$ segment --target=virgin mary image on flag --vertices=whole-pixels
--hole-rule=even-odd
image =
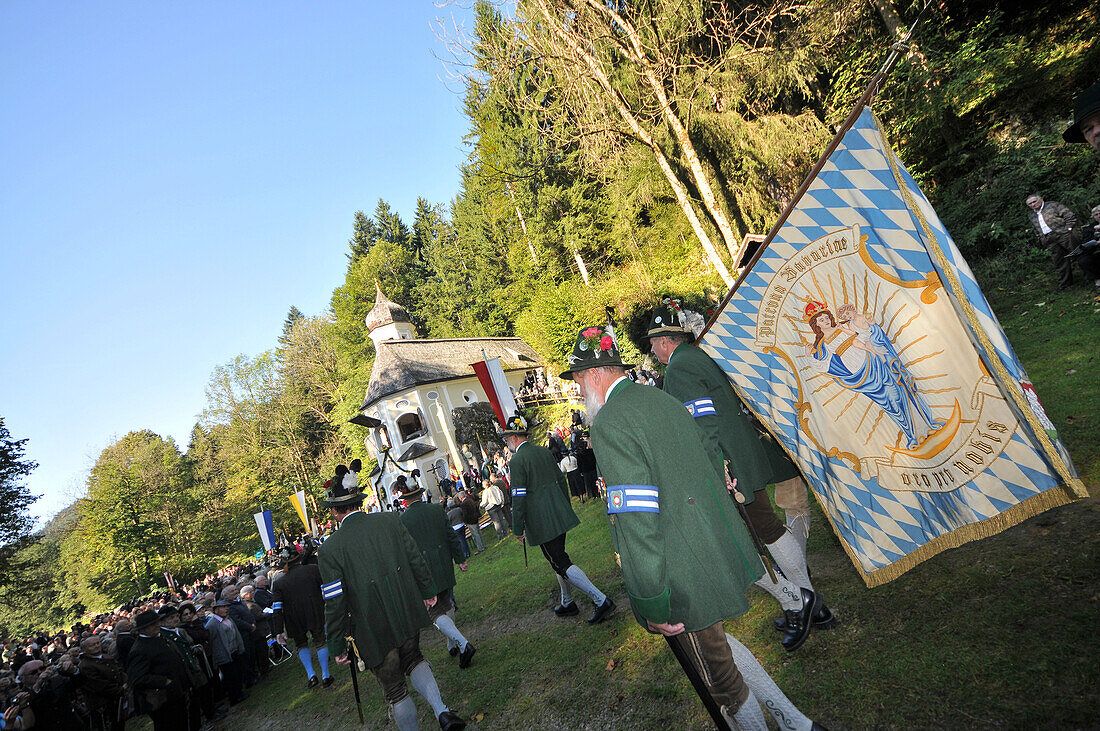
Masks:
[[[839,141],[709,325],[700,345],[725,371],[743,401],[800,467],[848,554],[869,586],[889,581],[942,550],[999,532],[1034,514],[1081,497],[1085,491],[1035,391],[968,266],[925,196],[886,144],[870,110],[864,109]]]
[[[799,389],[799,426],[805,439],[833,458],[845,461],[865,479],[876,479],[885,489],[947,492],[965,483],[1003,450],[1016,420],[992,378],[985,372],[973,348],[952,347],[952,343],[969,343],[935,272],[927,272],[919,279],[902,280],[877,263],[867,249],[868,236],[857,225],[831,233],[808,245],[771,277],[764,302],[776,304],[761,311],[757,345],[782,357]]]

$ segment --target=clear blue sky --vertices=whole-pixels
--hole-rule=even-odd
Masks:
[[[438,8],[428,0],[357,2],[47,3],[7,0],[0,5],[0,376],[0,412],[14,438],[29,438],[29,456],[41,464],[27,484],[43,498],[32,509],[37,516],[50,516],[82,493],[87,470],[103,448],[129,431],[147,428],[186,446],[190,430],[205,405],[204,387],[213,369],[240,353],[255,354],[274,346],[289,306],[319,315],[342,280],[354,212],[386,199],[409,221],[417,196],[448,203],[457,192],[467,121],[460,112],[461,94],[433,53],[445,55],[432,21],[443,16],[470,25],[466,8]]]

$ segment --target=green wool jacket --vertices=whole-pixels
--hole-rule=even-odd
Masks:
[[[702,349],[685,342],[673,351],[665,373],[663,390],[681,402],[693,416],[703,435],[704,446],[716,469],[722,474],[724,461],[729,460],[731,472],[747,503],[752,502],[755,492],[762,490],[769,484],[799,476],[799,471],[773,439],[762,437],[743,410],[741,402],[724,372]]]
[[[433,578],[413,538],[393,513],[355,513],[346,516],[338,530],[321,545],[318,554],[325,608],[326,633],[329,651],[336,656],[346,653],[345,639],[353,628],[357,649],[368,668],[378,667],[388,651],[401,645],[431,623],[422,600],[435,596]]]
[[[620,557],[623,576],[634,614],[644,628],[647,620],[659,623],[684,623],[686,631],[699,631],[723,619],[739,616],[749,608],[744,592],[763,574],[763,566],[725,488],[702,445],[700,429],[680,401],[657,389],[623,380],[614,387],[591,425],[591,441],[608,493],[608,514],[614,546]]]
[[[513,530],[515,535],[522,535],[526,531],[528,545],[540,545],[561,535],[579,524],[579,520],[571,506],[567,481],[548,449],[525,441],[517,450],[509,462],[512,500]]]
[[[453,565],[463,563],[465,559],[458,533],[452,529],[444,511],[440,505],[433,503],[413,502],[399,518],[402,523],[416,542],[432,576],[432,594],[438,594],[457,585]]]

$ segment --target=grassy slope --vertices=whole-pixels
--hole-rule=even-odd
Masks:
[[[866,590],[818,512],[809,542],[815,582],[842,620],[835,630],[816,633],[797,654],[783,652],[769,623],[776,610],[770,599],[754,589],[750,613],[729,624],[730,630],[751,648],[798,705],[831,728],[1078,728],[1093,725],[1100,700],[1097,671],[1100,643],[1094,630],[1098,613],[1100,503],[1092,498],[1042,514],[994,537],[936,556],[887,586]],[[525,570],[520,545],[508,540],[474,559],[458,586],[459,624],[479,649],[472,668],[460,672],[434,629],[424,632],[422,646],[452,707],[484,729],[539,728],[709,728],[708,720],[662,641],[639,630],[627,609],[599,627],[588,627],[581,618],[557,619],[551,612],[557,585],[537,549]],[[1009,291],[987,289],[999,315],[1092,494],[1100,483],[1100,388],[1096,374],[1100,349],[1100,307],[1083,288],[1055,295],[1045,274]],[[294,660],[281,667],[228,719],[231,729],[358,727],[347,670],[338,670],[338,682],[328,691],[305,692],[301,667]],[[583,523],[569,537],[570,556],[622,605],[626,603],[600,506],[591,503],[577,508]],[[369,676],[361,683],[367,727],[390,728],[375,681]],[[422,727],[436,727],[421,702]]]

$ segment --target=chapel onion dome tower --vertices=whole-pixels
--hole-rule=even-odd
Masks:
[[[376,350],[380,342],[388,340],[406,340],[415,339],[415,334],[410,318],[406,309],[390,300],[381,290],[379,283],[376,279],[376,297],[374,306],[364,320]]]

